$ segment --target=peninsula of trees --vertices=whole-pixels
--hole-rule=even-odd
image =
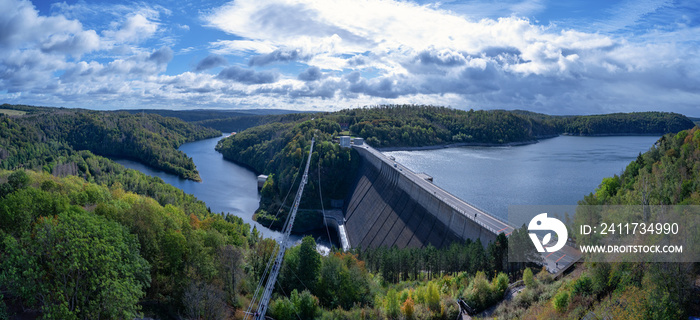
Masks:
[[[81,172],[89,176],[96,173],[85,171],[84,160],[72,159],[80,150],[87,150],[99,155],[133,159],[153,167],[179,176],[183,178],[199,181],[200,177],[191,158],[176,149],[183,143],[222,135],[217,130],[187,123],[177,119],[151,114],[129,114],[125,112],[104,112],[74,109],[31,107],[25,106],[2,105],[0,108],[24,111],[22,116],[0,116],[0,168],[12,170],[17,168],[40,169],[49,172],[64,172],[75,175]]]

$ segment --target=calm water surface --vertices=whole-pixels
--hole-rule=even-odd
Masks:
[[[585,137],[571,136],[560,136],[555,138],[542,140],[535,144],[507,147],[465,147],[430,150],[385,152],[385,154],[394,156],[398,162],[417,172],[424,172],[432,176],[435,184],[462,199],[506,221],[509,205],[574,205],[586,195],[595,190],[604,177],[620,174],[629,163],[635,159],[639,153],[647,151],[659,138],[655,136]]]

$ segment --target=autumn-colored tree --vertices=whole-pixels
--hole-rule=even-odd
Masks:
[[[415,308],[413,299],[409,296],[402,305],[401,310],[407,320],[413,320],[414,316]]]

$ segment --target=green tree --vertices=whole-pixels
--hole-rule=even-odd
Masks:
[[[603,179],[599,187],[596,191],[596,196],[603,201],[608,198],[616,195],[618,190],[620,187],[620,179],[616,174],[612,177],[607,177]]]
[[[508,288],[509,284],[509,280],[508,276],[504,273],[500,273],[494,278],[493,283],[494,288],[493,292],[494,291],[497,297],[502,297],[505,293]]]
[[[18,170],[14,172],[8,177],[8,182],[10,185],[14,190],[18,190],[27,186],[28,185],[30,180],[28,175],[27,174],[24,170]]]
[[[575,280],[574,284],[573,282],[572,295],[580,294],[583,295],[587,295],[591,294],[592,290],[592,282],[591,278],[586,275],[582,275],[582,276]]]
[[[553,301],[553,305],[556,311],[560,313],[561,313],[565,312],[568,307],[569,301],[569,296],[568,292],[564,291],[557,293],[554,297]]]
[[[55,215],[67,209],[69,205],[68,199],[63,196],[54,194],[33,188],[25,188],[16,191],[0,199],[0,229],[17,237],[18,237],[24,232],[29,230],[38,217]]]
[[[533,288],[537,285],[536,284],[532,270],[530,268],[526,268],[523,273],[523,281],[527,288]]]
[[[298,254],[299,262],[297,268],[297,274],[300,280],[308,289],[313,290],[318,279],[321,266],[321,255],[316,250],[316,243],[312,236],[305,236],[302,240]]]
[[[309,319],[316,319],[320,313],[319,304],[319,300],[307,290],[305,290],[300,294],[296,289],[291,292],[290,298],[286,297],[273,301],[270,306],[270,313],[275,319],[282,320]]]
[[[316,287],[315,295],[319,297],[321,304],[332,309],[339,306],[347,310],[356,305],[367,305],[372,301],[371,284],[370,276],[364,267],[362,262],[357,260],[357,257],[348,253],[335,253],[323,258],[319,281]]]
[[[303,319],[315,319],[319,312],[319,302],[317,298],[311,294],[308,290],[304,290],[300,295],[297,290],[293,290],[291,296],[291,300],[295,307],[299,316]]]
[[[400,303],[398,299],[397,292],[395,289],[390,289],[387,294],[384,300],[384,305],[387,318],[392,319],[398,319],[400,312]]]
[[[54,217],[47,217],[39,219],[32,229],[32,233],[25,233],[19,241],[10,236],[6,236],[3,242],[5,257],[1,263],[3,285],[7,287],[14,295],[21,297],[26,305],[42,308],[44,318],[76,319],[81,318],[91,319],[104,318],[110,319],[138,317],[138,300],[144,296],[144,290],[150,283],[149,265],[139,254],[139,246],[134,236],[129,234],[125,228],[102,217],[93,215],[81,209],[73,208]]]
[[[298,318],[294,304],[290,299],[286,298],[281,298],[283,299],[278,299],[273,301],[270,305],[270,314],[274,319],[283,320],[294,320]]]
[[[431,311],[438,313],[440,312],[440,295],[436,283],[431,281],[428,285],[427,288],[427,295],[426,299],[427,304]]]
[[[483,310],[489,306],[492,298],[493,297],[491,285],[486,278],[484,272],[480,271],[476,273],[476,274],[468,287],[463,295],[470,306],[478,310]]]

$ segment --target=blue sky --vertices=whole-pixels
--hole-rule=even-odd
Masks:
[[[656,110],[700,116],[700,4],[696,1],[558,1],[536,0],[510,1],[278,0],[194,1],[42,1],[0,0],[0,102],[102,109],[133,108],[191,109],[196,108],[277,108],[307,110],[328,110],[391,103],[435,104],[464,109],[523,109],[552,114],[586,114]]]

